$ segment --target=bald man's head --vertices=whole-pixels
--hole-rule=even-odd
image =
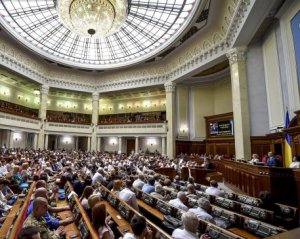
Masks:
[[[45,215],[48,210],[48,203],[46,198],[40,197],[38,197],[34,199],[33,206],[33,215],[38,218],[39,218]]]
[[[40,188],[36,189],[34,196],[36,198],[41,197],[47,199],[47,192],[46,188]]]

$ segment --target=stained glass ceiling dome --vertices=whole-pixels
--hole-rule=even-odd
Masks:
[[[112,34],[104,37],[90,36],[83,36],[69,29],[60,17],[57,10],[57,0],[1,0],[0,5],[0,23],[6,30],[25,46],[42,56],[56,62],[74,67],[89,69],[109,69],[126,66],[142,62],[156,55],[175,41],[191,23],[196,13],[199,12],[204,4],[205,0],[129,0],[126,4],[128,3],[127,14],[118,30]]]

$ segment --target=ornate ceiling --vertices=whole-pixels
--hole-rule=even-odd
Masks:
[[[104,38],[97,38],[93,37],[87,38],[81,37],[75,33],[70,31],[62,22],[58,16],[56,6],[56,1],[50,0],[31,0],[27,1],[21,0],[4,0],[0,2],[0,21],[6,30],[20,42],[31,50],[52,61],[69,66],[87,69],[110,69],[135,64],[147,60],[161,52],[167,48],[185,32],[205,6],[208,0],[131,0],[128,16],[120,29],[112,35]]]

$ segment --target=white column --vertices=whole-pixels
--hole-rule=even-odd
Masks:
[[[75,149],[78,150],[78,145],[79,137],[78,136],[74,136],[75,144]]]
[[[135,154],[138,154],[139,152],[139,138],[137,135],[135,138]]]
[[[13,139],[14,135],[14,131],[10,130],[9,139],[9,145],[6,147],[11,148],[13,148],[14,144],[13,146],[14,137]]]
[[[44,132],[46,116],[47,108],[47,103],[49,90],[49,86],[45,85],[42,85],[40,89],[40,104],[39,113],[39,117],[41,121],[40,131],[38,135],[37,146],[37,148],[43,149],[44,147],[45,136]]]
[[[172,82],[169,82],[165,84],[166,98],[166,109],[167,127],[167,156],[170,158],[174,158],[175,154],[175,135],[176,137],[175,130],[176,125],[175,112],[175,106],[176,108],[175,101],[175,92],[176,84]]]
[[[96,151],[97,149],[97,135],[96,130],[98,122],[99,112],[99,93],[97,92],[93,92],[92,97],[92,130],[91,147],[91,151]]]
[[[38,134],[36,133],[34,133],[33,144],[33,149],[37,149],[37,148]]]
[[[45,134],[45,144],[44,149],[46,149],[47,151],[48,147],[48,141],[49,135],[47,134]]]
[[[230,50],[227,54],[230,64],[231,75],[232,95],[233,109],[234,123],[234,127],[235,147],[236,159],[241,159],[250,160],[251,158],[250,128],[249,117],[248,94],[247,78],[246,69],[246,47],[240,47]]]
[[[97,137],[97,151],[101,152],[101,139],[102,141],[101,137]]]
[[[55,135],[55,148],[53,149],[57,150],[58,148],[58,140],[59,136],[57,135]]]
[[[88,136],[87,150],[87,151],[91,151],[91,137]]]
[[[118,152],[119,154],[122,153],[122,137],[118,137]]]
[[[161,154],[164,155],[166,154],[166,137],[164,136],[161,138],[162,142],[162,150]]]

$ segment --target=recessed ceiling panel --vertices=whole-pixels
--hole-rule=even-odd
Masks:
[[[27,47],[41,55],[47,58],[60,63],[81,68],[94,69],[107,69],[130,65],[143,61],[152,57],[173,43],[190,23],[194,15],[200,8],[201,3],[205,0],[131,0],[129,13],[126,20],[119,31],[112,35],[105,38],[83,38],[70,31],[63,25],[58,16],[54,0],[2,0],[0,3],[0,12],[1,16],[0,21],[3,27]]]

